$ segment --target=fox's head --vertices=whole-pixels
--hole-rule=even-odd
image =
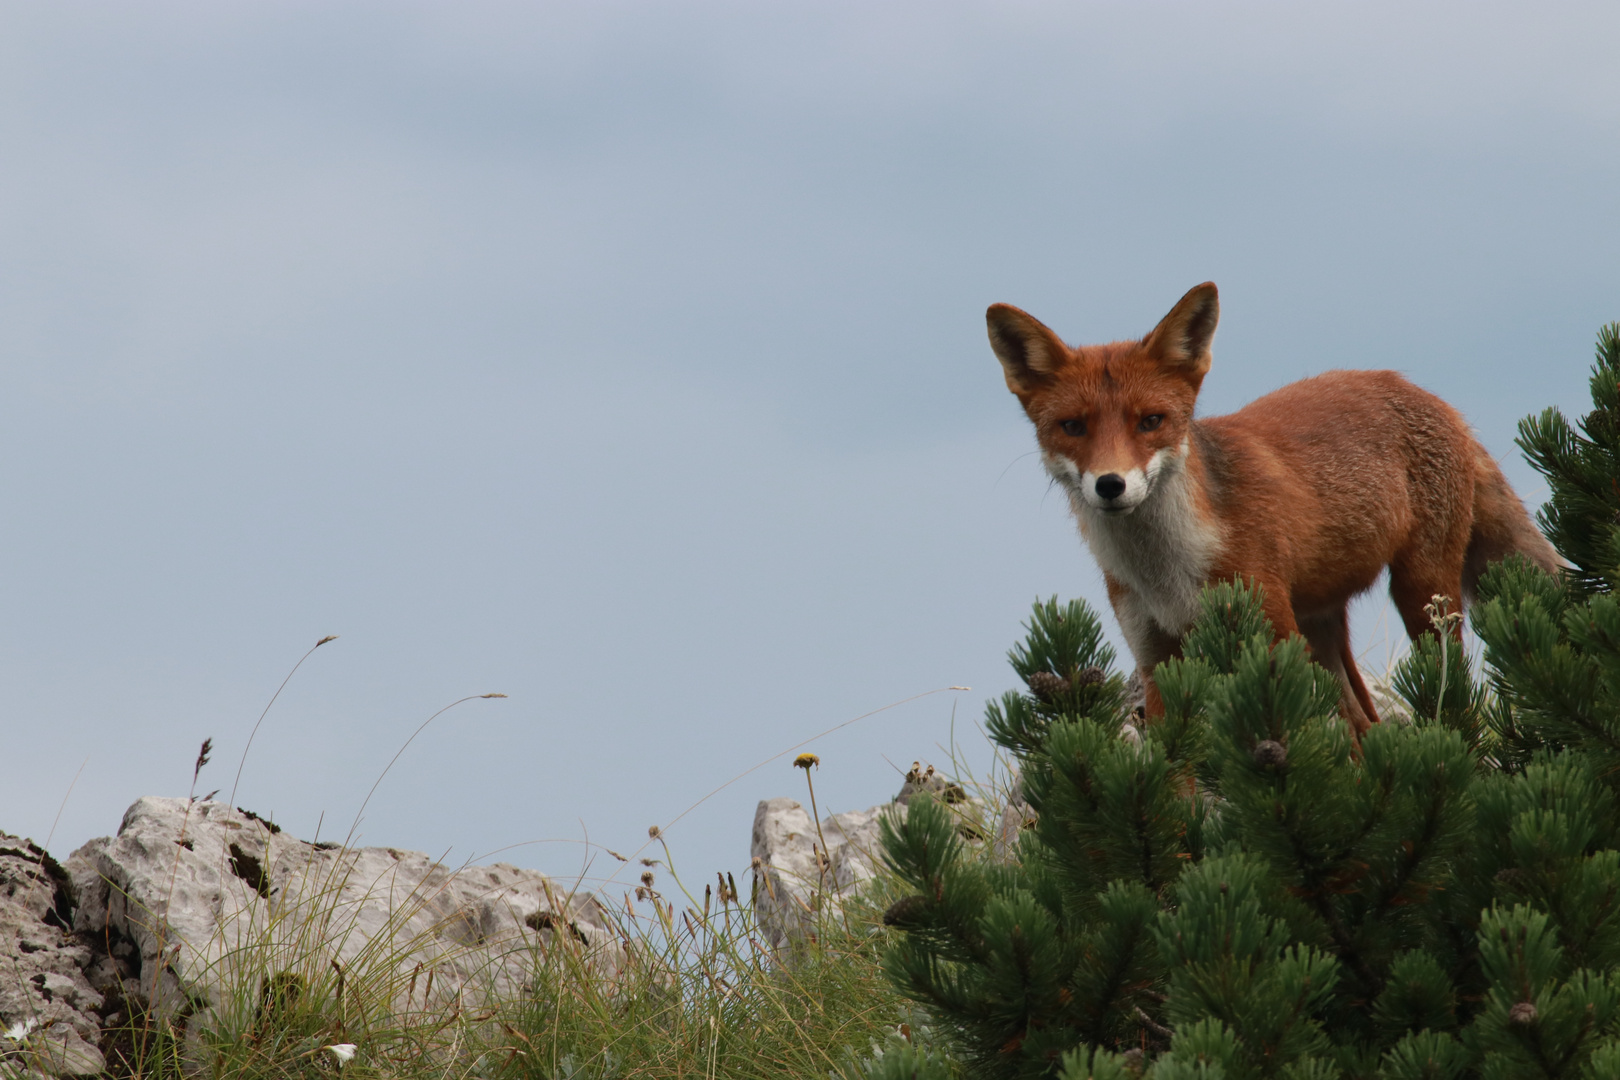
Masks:
[[[1020,309],[995,303],[986,311],[991,345],[1002,365],[1008,387],[1018,397],[1034,426],[1048,472],[1069,490],[1076,504],[1105,516],[1129,514],[1153,493],[1160,478],[1178,471],[1188,449],[1195,399],[1211,363],[1211,344],[1219,314],[1217,287],[1210,281],[1192,288],[1143,340],[1070,348],[1042,323]]]

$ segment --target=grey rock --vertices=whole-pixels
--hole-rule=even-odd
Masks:
[[[908,805],[915,794],[927,793],[948,803],[961,802],[966,796],[963,788],[935,770],[932,765],[924,767],[918,762],[914,762],[912,768],[906,775],[900,791],[893,801],[902,805]]]
[[[103,997],[91,984],[83,971],[92,958],[92,950],[68,930],[74,898],[68,877],[48,854],[32,842],[0,832],[0,1030],[27,1030],[21,1038],[0,1037],[0,1071],[13,1068],[48,1076],[95,1075],[105,1070],[105,1061],[97,1046]]]
[[[289,973],[309,985],[330,985],[336,971],[386,987],[397,1007],[458,1004],[465,1007],[522,990],[536,949],[577,949],[587,962],[612,972],[623,962],[623,947],[605,910],[588,894],[569,894],[535,872],[504,864],[450,869],[421,853],[385,848],[351,848],[298,841],[262,819],[222,803],[148,797],[130,807],[116,837],[93,840],[75,852],[66,865],[79,900],[73,926],[105,947],[89,970],[96,984],[145,1000],[161,1017],[203,1016],[218,1024],[251,1014],[267,979]]]
[[[1014,855],[1020,834],[1023,830],[1035,826],[1036,814],[1023,797],[1020,773],[1014,772],[1009,787],[1010,793],[1007,797],[998,816],[996,826],[991,838],[992,852],[997,859],[1008,860]]]
[[[904,814],[904,805],[886,804],[865,810],[832,815],[823,820],[820,834],[806,809],[795,799],[780,797],[762,801],[756,811],[751,848],[755,868],[754,903],[759,926],[773,945],[781,946],[811,930],[826,904],[854,894],[858,887],[876,875],[880,851],[880,818],[885,812]]]
[[[902,821],[914,796],[927,791],[959,816],[959,832],[972,843],[995,836],[982,822],[1002,817],[999,812],[991,813],[983,800],[967,795],[963,788],[929,767],[913,766],[895,800],[866,809],[831,815],[822,820],[820,831],[802,804],[793,798],[780,797],[761,801],[757,806],[751,842],[756,920],[770,944],[781,947],[812,933],[819,917],[857,895],[863,886],[877,876],[882,865],[881,820],[888,814]]]

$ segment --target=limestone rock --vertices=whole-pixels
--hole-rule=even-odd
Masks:
[[[251,1013],[269,977],[329,985],[339,965],[348,979],[384,980],[398,1006],[424,1007],[431,982],[433,1002],[471,1004],[520,990],[535,948],[579,948],[596,964],[614,970],[624,955],[607,915],[591,896],[560,892],[543,875],[505,864],[450,869],[417,852],[305,843],[256,816],[221,803],[148,797],[130,807],[116,837],[90,841],[68,860],[68,870],[79,900],[73,927],[105,950],[90,972],[97,984],[135,992],[163,1016],[205,1015],[226,1026]]]
[[[879,827],[880,815],[891,810],[890,804],[826,817],[820,832],[826,841],[825,853],[810,815],[797,800],[782,797],[761,801],[756,811],[751,849],[755,862],[755,912],[768,941],[779,946],[801,936],[815,923],[816,913],[825,903],[851,894],[861,884],[875,876],[881,850]]]
[[[921,793],[927,793],[949,804],[959,803],[966,798],[965,790],[958,784],[951,782],[931,765],[925,767],[915,761],[911,770],[907,773],[900,791],[894,801],[902,805],[908,805],[914,795]]]
[[[28,841],[0,832],[0,1030],[17,1031],[21,1038],[0,1037],[0,1074],[13,1067],[52,1076],[94,1075],[104,1071],[105,1061],[96,1046],[100,1032],[99,1010],[105,1001],[87,979],[83,968],[91,961],[92,950],[70,932],[74,894],[67,875],[43,849]]]
[[[760,927],[770,944],[778,947],[803,937],[814,926],[818,913],[829,905],[844,902],[878,874],[882,859],[881,820],[888,813],[903,819],[913,795],[927,791],[959,815],[958,832],[971,842],[983,841],[989,830],[982,822],[1000,818],[1000,812],[992,813],[982,800],[967,795],[963,788],[932,769],[914,765],[895,800],[866,809],[827,816],[821,823],[820,834],[801,802],[784,796],[759,802],[752,833],[755,913]]]
[[[1009,786],[1010,792],[999,814],[991,841],[993,854],[997,859],[1010,860],[1014,854],[1020,833],[1025,829],[1033,827],[1036,817],[1035,810],[1024,800],[1020,773],[1014,772]]]

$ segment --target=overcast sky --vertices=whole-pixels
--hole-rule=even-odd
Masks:
[[[1511,444],[1517,419],[1550,404],[1581,412],[1595,329],[1620,315],[1620,7],[1594,4],[766,3],[54,3],[0,2],[0,733],[0,829],[46,839],[58,855],[115,828],[135,797],[185,794],[199,742],[216,741],[197,789],[231,788],[252,725],[298,656],[328,633],[258,730],[235,800],[307,838],[345,836],[374,781],[417,724],[461,695],[499,691],[434,720],[377,788],[357,831],[363,841],[578,874],[582,836],[626,852],[737,773],[829,727],[929,690],[964,684],[869,717],[815,744],[822,809],[858,809],[890,797],[913,758],[943,763],[952,723],[970,761],[989,758],[974,724],[1012,678],[1003,658],[1035,596],[1102,598],[1100,576],[1031,453],[1034,440],[984,340],[985,305],[1011,301],[1078,343],[1141,335],[1194,283],[1217,280],[1224,309],[1202,411],[1224,412],[1288,381],[1334,367],[1394,367],[1462,408],[1530,502],[1541,490]],[[685,877],[745,868],[754,803],[804,790],[787,757],[720,791],[669,832]],[[1380,669],[1376,601],[1358,612],[1358,645]]]

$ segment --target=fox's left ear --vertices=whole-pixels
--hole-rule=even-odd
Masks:
[[[1205,282],[1188,291],[1176,305],[1144,340],[1143,344],[1147,351],[1168,366],[1178,368],[1199,379],[1208,372],[1212,361],[1211,345],[1219,316],[1218,290],[1213,282]]]

